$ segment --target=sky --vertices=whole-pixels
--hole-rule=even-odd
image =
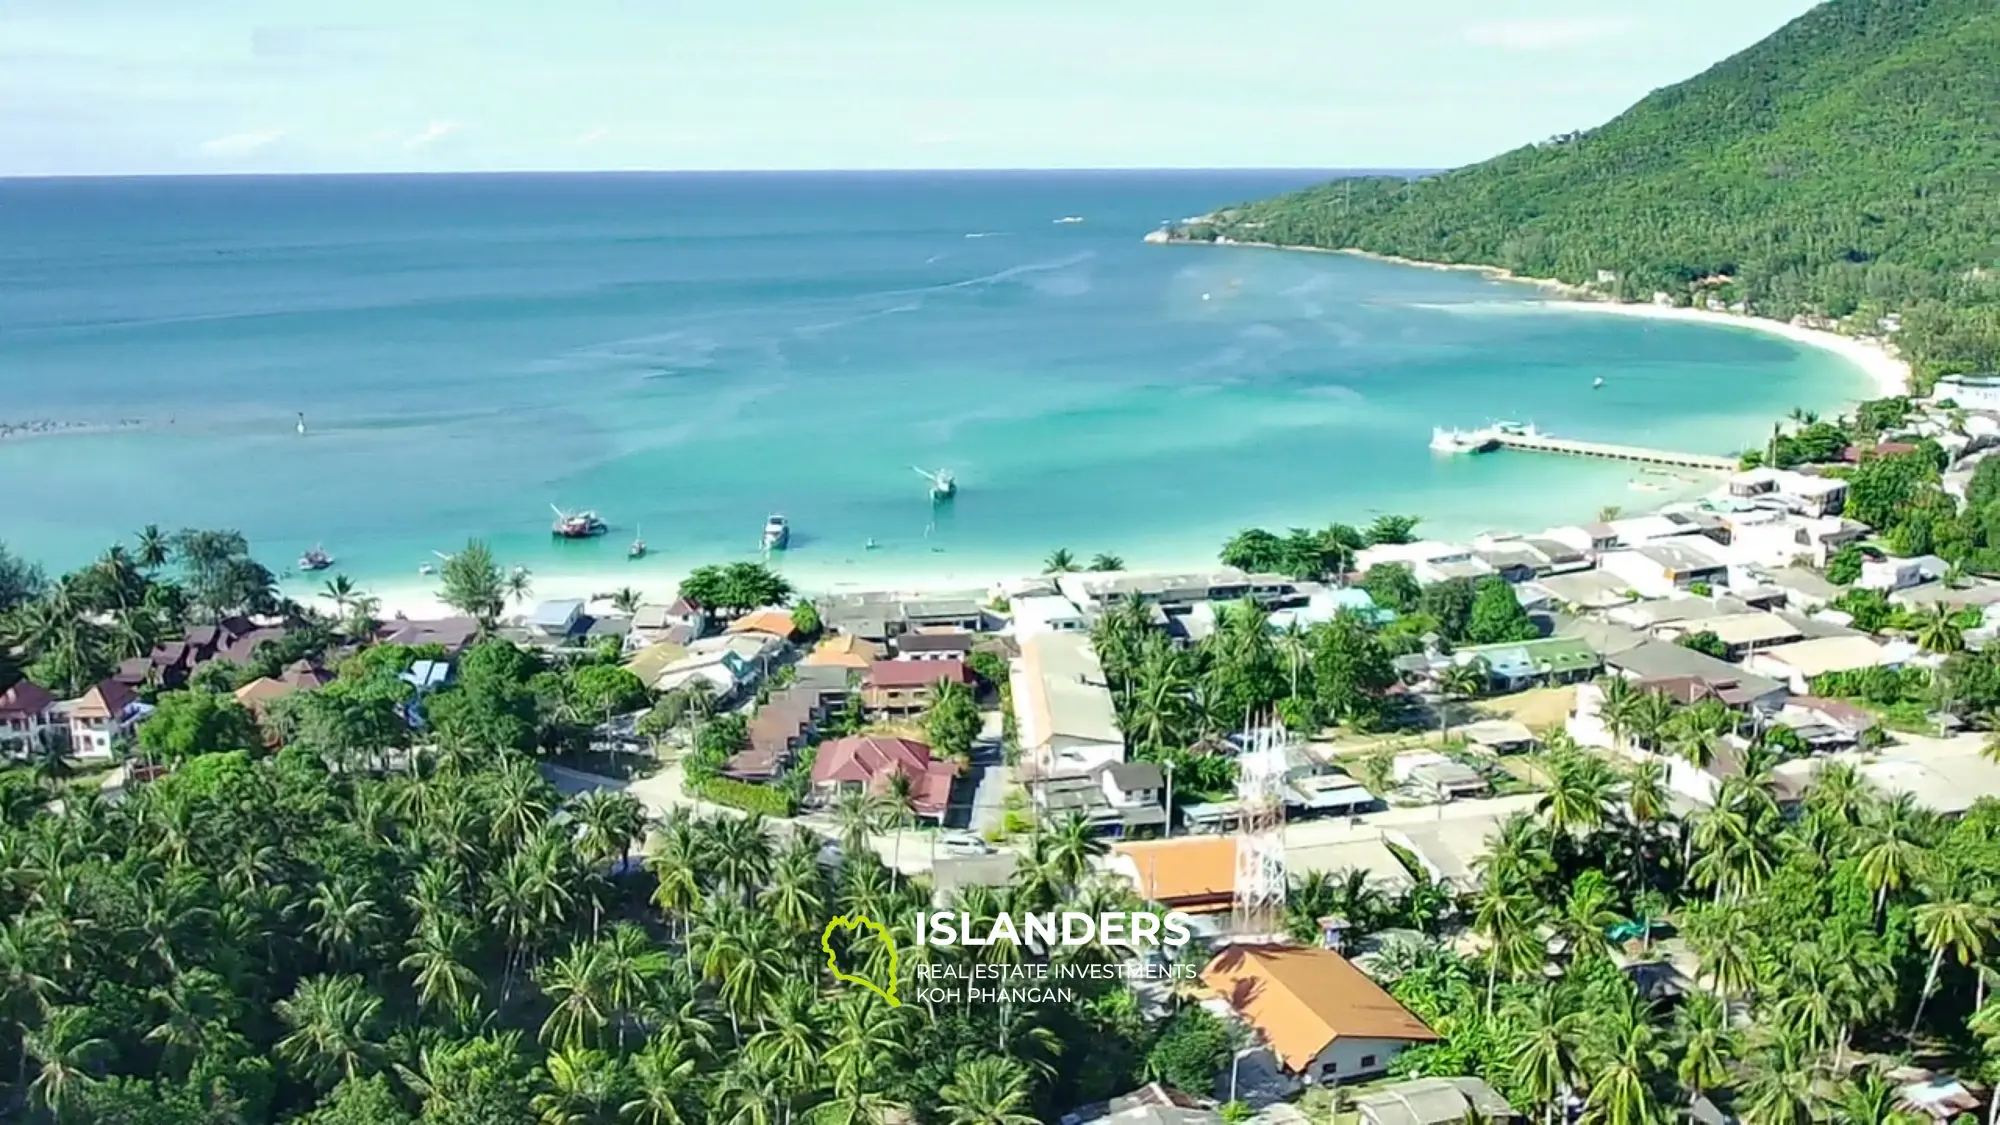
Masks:
[[[1434,168],[1452,166],[1609,118],[1650,90],[1687,77],[1755,41],[1812,5],[1802,0],[806,0],[0,0],[0,175],[587,170],[1169,167]]]

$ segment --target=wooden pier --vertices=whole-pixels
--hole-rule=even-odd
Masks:
[[[1521,433],[1501,431],[1486,431],[1482,436],[1490,437],[1492,447],[1616,460],[1716,472],[1734,472],[1740,467],[1736,458],[1660,450],[1616,444],[1556,438],[1537,433]]]

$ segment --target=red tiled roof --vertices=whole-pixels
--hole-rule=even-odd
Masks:
[[[54,697],[39,685],[23,678],[0,695],[0,715],[29,716],[38,716],[46,712],[55,702]]]
[[[867,678],[868,686],[882,688],[929,686],[943,679],[959,683],[970,683],[970,678],[965,663],[957,660],[934,661],[878,661],[871,665]]]
[[[900,772],[911,779],[912,803],[918,813],[934,816],[941,814],[947,805],[956,768],[950,763],[934,759],[929,745],[910,739],[876,736],[854,736],[821,744],[813,763],[812,778],[815,783],[860,783],[877,792],[887,790],[889,779]]]

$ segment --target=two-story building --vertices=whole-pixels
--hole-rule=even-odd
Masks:
[[[1126,759],[1126,747],[1104,671],[1086,634],[1051,632],[1021,641],[1021,657],[1010,670],[1017,734],[1027,774],[1037,776],[1085,773],[1099,766]]]
[[[45,733],[60,729],[61,724],[53,695],[30,680],[22,679],[0,694],[0,753],[23,754],[35,750]]]
[[[966,664],[957,660],[921,661],[883,660],[872,664],[862,683],[862,703],[871,712],[890,716],[911,715],[925,711],[934,700],[937,685],[941,682],[971,684],[972,678]]]
[[[1056,820],[1079,814],[1099,830],[1123,836],[1139,829],[1159,829],[1167,823],[1169,814],[1164,804],[1165,778],[1161,768],[1153,763],[1129,762],[1105,762],[1085,772],[1036,779],[1030,787],[1035,805],[1044,818]]]
[[[59,705],[67,723],[72,756],[82,759],[110,759],[114,741],[128,734],[153,708],[139,700],[131,689],[118,680],[108,679],[95,685],[78,698]]]

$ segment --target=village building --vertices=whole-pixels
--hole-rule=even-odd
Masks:
[[[841,634],[821,640],[800,663],[806,666],[840,667],[855,672],[866,672],[875,661],[885,658],[887,650],[885,645],[848,634]]]
[[[896,637],[891,643],[895,659],[907,661],[967,661],[973,649],[974,634],[953,630],[927,631],[907,632]]]
[[[1901,663],[1890,650],[1869,637],[1856,635],[1823,637],[1772,647],[1753,654],[1744,663],[1748,669],[1787,684],[1794,693],[1805,694],[1811,691],[1811,681],[1819,676],[1835,672],[1852,672],[1874,667],[1896,667]]]
[[[790,642],[797,634],[790,611],[782,608],[766,607],[748,612],[738,617],[728,625],[726,632],[733,635],[748,634],[762,634]]]
[[[151,706],[141,702],[129,687],[115,679],[108,679],[93,686],[77,699],[58,704],[67,725],[72,756],[84,759],[105,759],[113,757],[113,742],[127,735],[152,710]]]
[[[1160,767],[1149,762],[1104,762],[1085,772],[1037,778],[1029,785],[1033,801],[1043,818],[1060,819],[1080,814],[1097,830],[1123,835],[1142,829],[1159,829],[1167,823],[1168,811],[1163,804],[1165,779]]]
[[[925,661],[880,660],[871,665],[861,685],[863,705],[872,713],[894,716],[914,715],[926,710],[935,698],[936,687],[941,681],[970,685],[972,677],[965,664],[957,660]]]
[[[1224,948],[1202,972],[1202,981],[1254,1030],[1276,1070],[1291,1079],[1322,1084],[1346,1083],[1386,1072],[1395,1058],[1407,1048],[1437,1041],[1439,1036],[1339,953],[1320,948],[1234,945]]]
[[[450,617],[435,619],[413,620],[399,618],[382,624],[376,632],[377,643],[404,646],[438,645],[450,656],[455,656],[479,637],[481,629],[480,623],[472,617]]]
[[[53,694],[24,677],[0,694],[0,751],[17,754],[33,751],[45,733],[61,729],[61,722]]]
[[[1156,840],[1136,840],[1112,844],[1106,863],[1109,871],[1129,882],[1140,897],[1173,910],[1196,914],[1226,913],[1231,907],[1235,893],[1236,841],[1234,837],[1198,836]]]
[[[814,758],[811,776],[815,798],[831,804],[841,793],[866,791],[880,795],[891,792],[892,778],[900,775],[909,779],[910,809],[919,817],[940,822],[950,807],[952,787],[957,774],[954,763],[935,759],[930,745],[911,739],[882,736],[853,736],[822,743]]]
[[[1022,640],[1042,634],[1064,632],[1071,633],[1088,631],[1090,625],[1088,617],[1069,598],[1056,594],[1042,595],[1022,595],[1012,599],[1009,608],[1011,616],[1013,636]]]
[[[1681,537],[1668,542],[1649,542],[1628,549],[1604,553],[1599,560],[1600,569],[1621,579],[1632,589],[1647,597],[1665,597],[1700,585],[1714,587],[1727,586],[1728,562],[1713,545],[1703,546],[1707,541],[1698,537]]]
[[[1017,734],[1026,774],[1037,776],[1084,772],[1103,764],[1125,760],[1126,748],[1105,674],[1086,634],[1052,633],[1023,640],[1021,658],[1010,669]]]
[[[1510,1104],[1484,1080],[1471,1077],[1429,1077],[1378,1087],[1353,1099],[1361,1125],[1458,1125],[1475,1120],[1491,1125],[1506,1125],[1518,1117]]]

